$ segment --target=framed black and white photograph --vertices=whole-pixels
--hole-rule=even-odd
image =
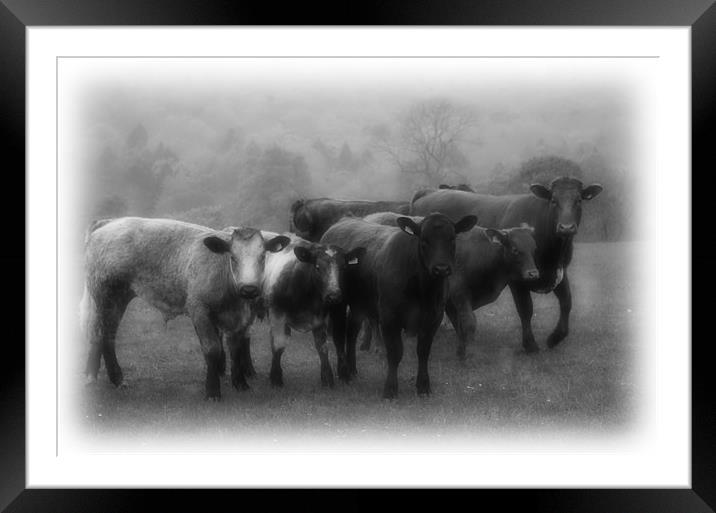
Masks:
[[[565,22],[526,21],[524,11],[510,24],[493,12],[494,27],[475,19],[454,27],[426,12],[402,27],[397,19],[354,26],[218,25],[210,8],[203,23],[164,27],[154,11],[145,24],[127,13],[118,27],[67,14],[49,24],[51,12],[7,5],[24,27],[6,34],[24,38],[24,93],[26,236],[25,433],[23,491],[8,511],[60,507],[32,492],[47,488],[385,488],[536,489],[521,500],[551,511],[604,508],[626,511],[709,511],[713,504],[713,395],[697,384],[708,358],[692,335],[692,174],[713,113],[714,9],[708,1],[669,21],[669,13],[587,26],[577,15]],[[565,489],[549,507],[538,489]]]

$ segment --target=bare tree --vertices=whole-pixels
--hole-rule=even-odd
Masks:
[[[376,138],[376,147],[382,152],[404,173],[412,175],[420,182],[426,185],[435,186],[444,181],[458,179],[466,182],[466,177],[461,173],[468,165],[467,159],[459,148],[459,142],[466,132],[472,125],[474,120],[470,112],[460,110],[446,100],[439,99],[426,101],[413,105],[400,120],[398,132],[392,137],[386,133],[384,137]]]

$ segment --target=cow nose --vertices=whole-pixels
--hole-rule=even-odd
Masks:
[[[341,299],[341,294],[337,292],[331,292],[326,295],[326,303],[333,305],[339,303]]]
[[[534,269],[525,272],[524,277],[528,280],[534,280],[538,279],[540,275],[538,270]]]
[[[239,293],[242,297],[250,299],[250,298],[254,298],[258,295],[259,289],[256,285],[244,285],[239,288]]]
[[[433,274],[437,276],[449,276],[451,273],[451,268],[449,265],[439,264],[434,266],[433,265],[432,272]]]
[[[559,225],[558,223],[558,231],[559,233],[568,234],[572,234],[576,233],[577,229],[577,225],[575,223],[569,224],[564,224],[560,223]]]

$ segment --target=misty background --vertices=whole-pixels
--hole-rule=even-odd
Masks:
[[[621,241],[635,238],[633,222],[636,187],[633,158],[633,106],[623,88],[598,83],[560,84],[494,81],[479,88],[460,84],[421,88],[419,83],[402,92],[399,87],[382,88],[368,82],[358,86],[294,87],[290,80],[265,86],[249,83],[186,83],[145,83],[135,75],[132,80],[108,80],[94,85],[81,104],[82,168],[88,178],[82,220],[128,215],[175,218],[217,228],[238,224],[276,231],[288,230],[290,203],[299,198],[326,197],[346,199],[409,200],[415,190],[429,186],[467,183],[478,192],[500,194],[528,192],[530,182],[548,183],[554,176],[569,175],[604,185],[604,193],[585,205],[579,241]]]

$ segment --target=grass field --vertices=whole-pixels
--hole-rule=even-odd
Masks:
[[[574,300],[569,337],[555,349],[547,350],[544,342],[559,317],[555,295],[532,295],[535,303],[534,332],[542,351],[535,355],[521,353],[519,321],[508,289],[503,292],[498,301],[478,311],[478,341],[469,347],[470,357],[462,364],[455,357],[455,333],[444,324],[435,338],[430,363],[432,396],[417,398],[414,383],[417,367],[414,339],[405,339],[405,354],[399,370],[400,397],[392,402],[380,399],[386,370],[385,355],[358,351],[358,377],[348,386],[337,381],[334,389],[321,388],[318,360],[310,334],[296,333],[283,358],[285,387],[273,389],[267,380],[270,363],[267,324],[258,322],[253,329],[252,349],[258,376],[252,379],[250,392],[234,391],[227,375],[222,382],[223,401],[216,403],[203,401],[204,362],[189,318],[181,317],[164,324],[161,315],[140,300],[132,302],[118,333],[117,352],[128,387],[120,391],[111,386],[102,367],[98,384],[88,387],[79,386],[86,348],[78,355],[76,396],[83,434],[100,437],[120,433],[141,444],[175,435],[225,437],[256,435],[277,440],[290,436],[319,436],[323,439],[423,435],[439,437],[453,433],[474,434],[503,429],[536,433],[560,427],[598,433],[627,427],[633,416],[636,387],[634,356],[640,320],[645,314],[635,302],[636,268],[631,265],[640,245],[636,243],[582,243],[575,246],[575,258],[569,272]],[[331,362],[335,367],[335,354],[331,343]]]

